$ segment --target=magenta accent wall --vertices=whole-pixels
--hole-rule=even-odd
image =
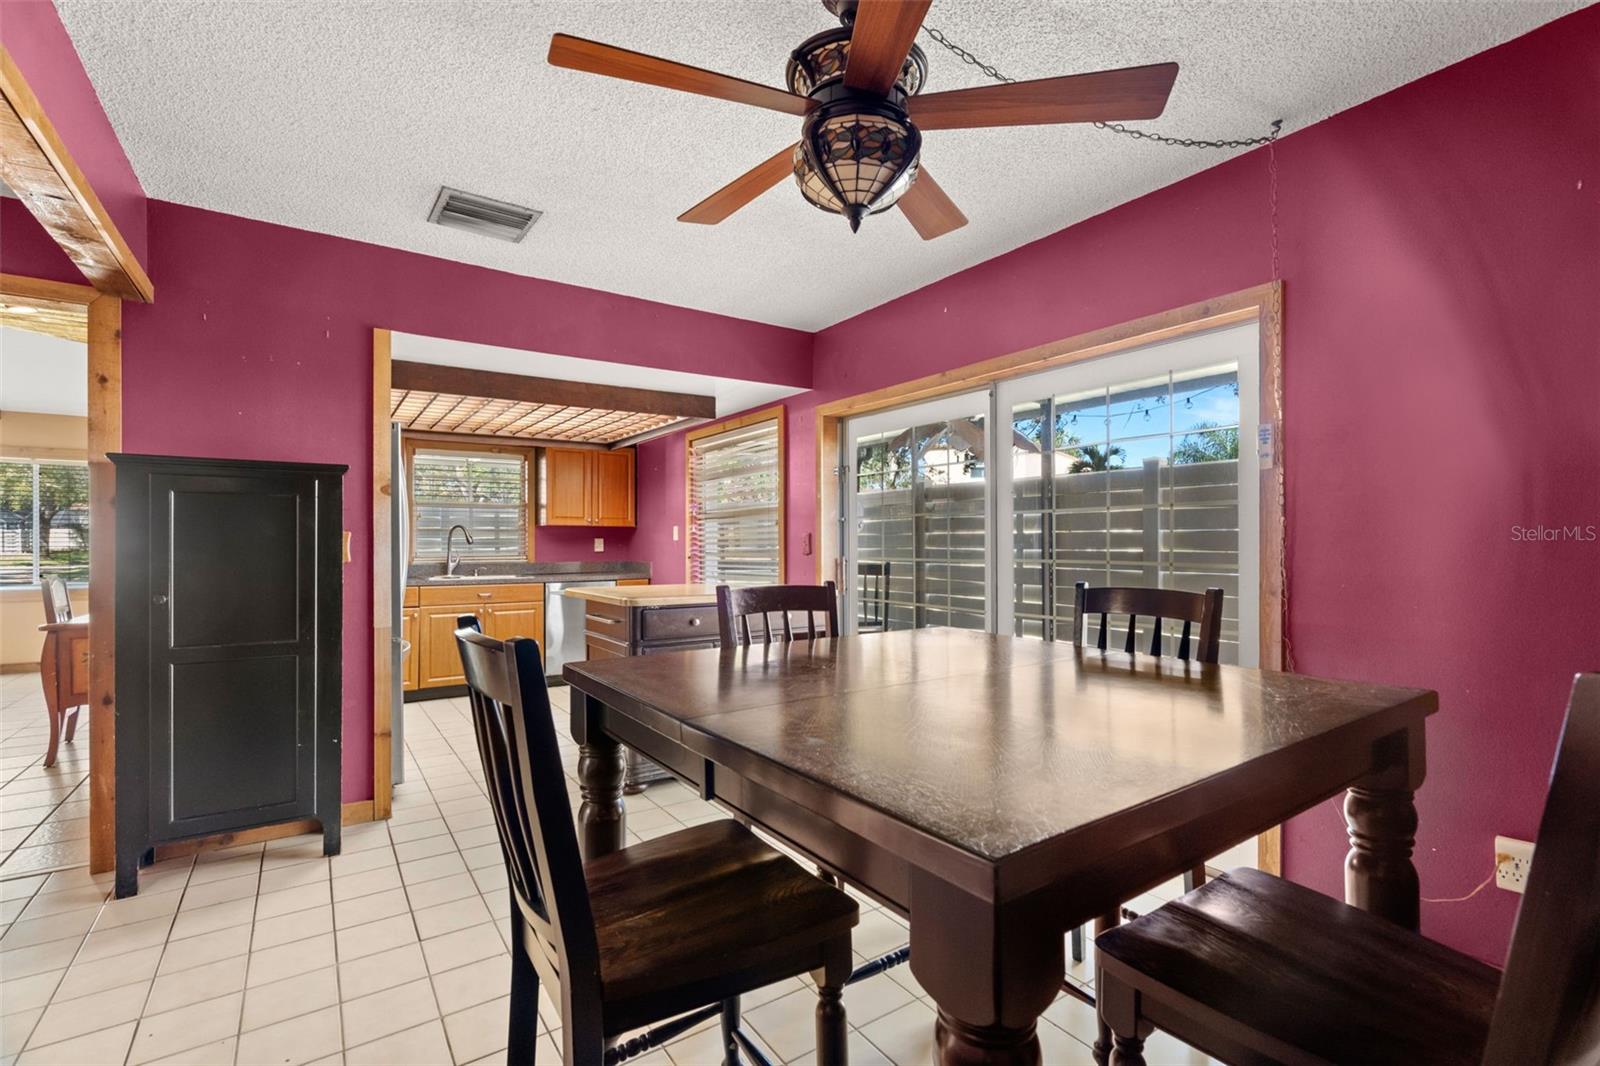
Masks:
[[[1567,691],[1575,670],[1600,670],[1600,543],[1515,542],[1513,526],[1600,526],[1600,7],[1588,9],[1286,138],[1278,145],[1280,245],[1285,282],[1290,633],[1296,667],[1315,674],[1426,686],[1440,691],[1442,710],[1429,726],[1429,779],[1421,793],[1417,860],[1425,897],[1463,896],[1492,871],[1492,835],[1534,836]],[[822,331],[815,340],[815,391],[789,404],[789,564],[792,577],[811,574],[798,537],[815,526],[814,405],[1255,285],[1270,278],[1267,154],[1258,150]],[[1502,959],[1518,897],[1490,888],[1466,904],[1424,904],[1425,933],[1496,964]],[[1332,802],[1301,815],[1285,831],[1287,874],[1324,891],[1342,895],[1343,824]]]
[[[162,279],[155,304],[124,306],[124,445],[127,451],[346,463],[344,526],[353,532],[353,560],[346,569],[344,612],[345,800],[370,797],[371,619],[371,330],[375,327],[566,355],[682,370],[735,365],[773,382],[809,384],[811,337],[805,333],[529,278],[153,200],[150,205],[151,271]],[[536,551],[541,559],[592,558],[592,530],[540,530]],[[610,531],[605,558],[629,557],[626,531]]]
[[[0,272],[22,274],[33,277],[82,285],[87,283],[83,274],[19,200],[6,197],[0,199]]]
[[[50,0],[0,0],[0,42],[8,51],[135,257],[148,269],[146,196],[105,114],[78,55]],[[84,280],[75,272],[72,278],[55,280]]]

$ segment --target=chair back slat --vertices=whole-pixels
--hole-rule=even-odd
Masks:
[[[533,958],[546,981],[561,981],[564,994],[580,1001],[600,1003],[598,944],[537,642],[524,638],[503,642],[484,636],[474,615],[462,615],[455,634],[462,661],[482,767],[514,901],[542,957]]]
[[[1600,1062],[1600,674],[1580,674],[1575,680],[1551,778],[1530,870],[1499,992],[1484,1059],[1486,1066],[1534,1063],[1589,1064]]]
[[[41,585],[44,607],[44,616],[46,624],[55,624],[70,621],[73,615],[69,594],[65,581],[56,575],[42,578]]]
[[[1123,649],[1128,654],[1136,653],[1137,619],[1141,616],[1151,618],[1154,624],[1149,653],[1160,656],[1164,649],[1163,627],[1168,620],[1184,623],[1177,657],[1207,663],[1219,662],[1224,592],[1219,588],[1209,588],[1203,593],[1157,588],[1129,587],[1091,587],[1079,581],[1075,586],[1072,644],[1084,643],[1086,627],[1090,616],[1099,615],[1099,629],[1096,645],[1101,652],[1107,650],[1108,616],[1127,614],[1128,624]],[[1199,625],[1197,637],[1191,638],[1191,624]]]
[[[729,648],[757,643],[791,642],[797,638],[792,615],[804,613],[804,640],[839,636],[837,587],[831,581],[819,586],[787,585],[738,588],[722,585],[717,588],[719,625],[723,646]],[[751,618],[760,618],[759,630],[751,625]],[[782,619],[780,624],[773,620],[774,613]]]

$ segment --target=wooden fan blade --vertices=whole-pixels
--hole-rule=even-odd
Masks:
[[[924,167],[920,169],[910,189],[902,195],[897,205],[924,240],[931,240],[965,226],[969,221]]]
[[[807,98],[773,87],[593,41],[558,33],[552,37],[547,61],[554,65],[750,105],[800,116],[806,115],[810,103]]]
[[[1145,119],[1158,117],[1164,109],[1179,68],[1176,62],[973,88],[911,97],[907,105],[912,121],[923,131],[929,130]]]
[[[791,174],[793,170],[793,155],[796,145],[790,145],[717,191],[678,217],[678,221],[683,222],[711,225],[719,223]]]
[[[932,0],[860,0],[854,19],[845,82],[847,87],[885,94],[894,86]]]

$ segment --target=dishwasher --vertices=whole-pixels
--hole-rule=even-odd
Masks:
[[[545,586],[545,669],[548,680],[559,680],[564,664],[568,662],[583,662],[586,658],[585,629],[586,601],[564,596],[563,591],[569,588],[586,587],[614,587],[617,583],[614,579],[563,582],[547,582]]]

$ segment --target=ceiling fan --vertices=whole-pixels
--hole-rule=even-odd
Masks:
[[[1148,119],[1161,115],[1179,68],[1174,62],[920,95],[927,75],[926,57],[914,41],[932,0],[821,0],[843,26],[808,37],[791,55],[787,67],[788,91],[565,34],[554,34],[547,59],[551,64],[783,112],[804,119],[800,138],[679,216],[679,222],[718,224],[792,173],[805,199],[820,209],[845,216],[854,232],[864,217],[898,205],[924,241],[963,227],[968,221],[921,164],[922,132],[947,129]]]

